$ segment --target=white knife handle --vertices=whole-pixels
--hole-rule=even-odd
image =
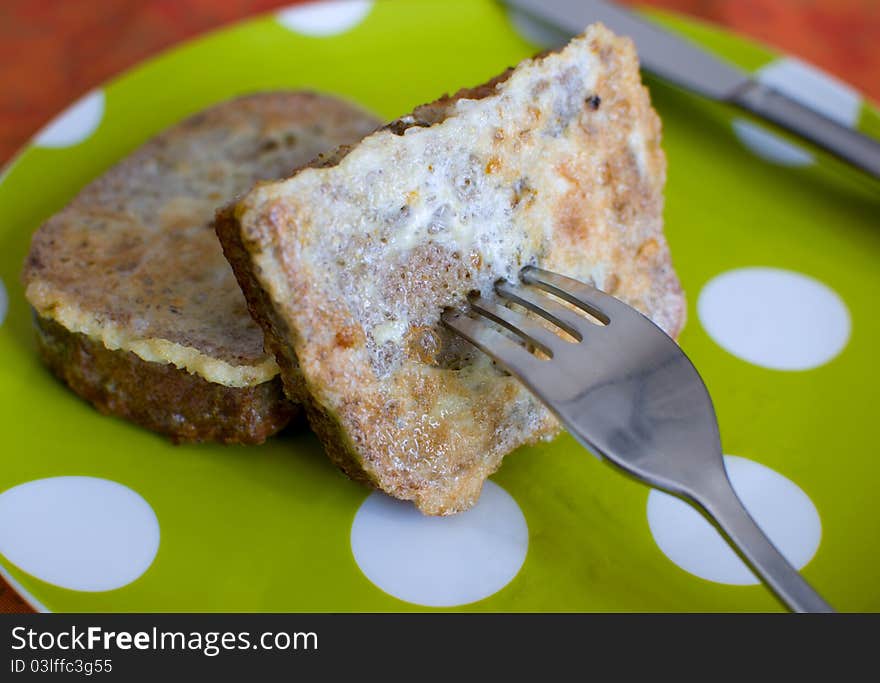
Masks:
[[[821,147],[843,160],[880,179],[880,142],[861,133],[838,123],[801,104],[781,93],[757,82],[750,82],[746,87],[739,90],[729,101],[792,132]]]

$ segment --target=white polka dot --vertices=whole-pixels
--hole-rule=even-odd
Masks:
[[[853,88],[814,66],[794,58],[784,58],[775,61],[761,68],[756,75],[760,82],[777,90],[823,114],[843,125],[854,126],[858,119],[861,103],[861,98],[858,92]]]
[[[462,605],[486,598],[506,586],[517,574],[525,559],[528,546],[528,528],[524,517],[516,502],[504,489],[490,481],[486,482],[479,503],[471,510],[449,517],[430,517],[422,515],[410,504],[395,500],[379,493],[372,493],[357,511],[351,530],[351,546],[355,560],[366,577],[382,590],[402,600],[421,605],[436,607]]]
[[[373,0],[326,0],[296,6],[279,11],[276,15],[277,20],[285,27],[295,32],[314,37],[321,37],[341,34],[355,27],[368,15],[373,5]]]
[[[858,119],[861,103],[860,95],[851,87],[813,66],[794,58],[781,58],[756,71],[755,77],[758,81],[774,89],[846,126],[854,126]],[[765,160],[787,166],[804,166],[812,164],[815,160],[812,154],[804,148],[777,135],[767,128],[738,117],[732,124],[737,136],[746,147]]]
[[[754,267],[729,271],[714,278],[702,288],[697,304],[698,317],[709,336],[726,351],[750,363],[775,370],[807,370],[829,362],[843,350],[849,338],[851,326],[849,312],[840,297],[823,283],[799,273],[778,269]]]
[[[30,481],[0,493],[0,551],[11,563],[41,580],[65,588],[82,591],[107,591],[125,586],[140,577],[151,565],[158,550],[160,534],[158,521],[150,505],[138,494],[124,485],[104,479],[80,476],[64,476]]]
[[[770,131],[764,126],[739,118],[732,120],[733,129],[741,142],[751,151],[763,159],[780,165],[794,167],[811,165],[815,160],[813,155],[805,149]]]
[[[0,280],[0,324],[2,324],[5,320],[8,308],[8,298],[7,291],[1,278]]]
[[[734,489],[753,517],[785,557],[798,569],[803,568],[815,555],[821,539],[821,523],[818,512],[809,497],[795,484],[770,468],[741,457],[725,456],[725,464]],[[714,582],[735,585],[751,585],[760,583],[754,574],[727,544],[721,535],[701,514],[683,500],[653,489],[648,496],[647,515],[650,530],[661,551],[674,563],[689,573]]]
[[[97,89],[85,95],[52,121],[38,133],[33,142],[39,147],[56,148],[69,147],[85,140],[98,128],[103,116],[105,103],[103,91]]]
[[[535,17],[518,9],[510,7],[508,11],[508,17],[515,30],[527,41],[544,48],[558,47],[564,45],[570,40],[571,36],[552,24],[546,23]]]

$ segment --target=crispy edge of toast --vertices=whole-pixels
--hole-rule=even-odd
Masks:
[[[345,430],[340,421],[314,401],[305,386],[297,360],[291,346],[284,341],[289,333],[288,326],[275,312],[266,293],[259,284],[250,255],[244,244],[232,204],[217,211],[214,226],[226,257],[229,261],[245,296],[250,314],[263,330],[266,348],[274,354],[281,369],[281,376],[286,394],[291,400],[304,408],[311,427],[323,445],[330,460],[350,478],[374,487],[375,483],[364,469],[355,454],[354,445],[348,442]]]
[[[285,398],[280,377],[249,387],[230,387],[211,382],[170,365],[145,361],[130,352],[107,349],[102,343],[80,333],[72,332],[56,322],[34,313],[38,350],[44,362],[55,375],[104,414],[116,415],[168,437],[177,444],[212,441],[230,444],[259,444],[284,427],[299,412],[299,408]]]

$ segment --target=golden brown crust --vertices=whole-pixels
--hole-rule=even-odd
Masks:
[[[228,206],[216,213],[215,229],[224,251],[245,296],[252,316],[264,331],[266,348],[274,353],[282,370],[281,375],[285,392],[291,399],[304,408],[312,429],[321,441],[330,460],[350,478],[369,485],[373,483],[364,471],[359,461],[354,455],[355,451],[347,441],[346,432],[342,424],[312,399],[305,386],[296,356],[291,347],[285,340],[290,339],[290,331],[286,323],[277,315],[253,270],[253,263],[242,241],[241,233],[234,215],[234,206]]]
[[[229,263],[243,293],[251,316],[264,332],[264,343],[267,350],[274,355],[282,370],[281,375],[287,395],[298,404],[306,401],[308,396],[302,383],[297,360],[285,345],[282,340],[290,334],[285,322],[276,316],[264,291],[260,288],[246,251],[242,246],[240,233],[235,229],[236,224],[231,206],[218,210],[215,217],[214,227],[225,257]]]
[[[51,320],[35,316],[39,352],[43,360],[54,374],[103,413],[120,416],[153,431],[166,435],[176,442],[214,441],[231,444],[259,444],[286,425],[298,411],[297,406],[284,399],[280,377],[250,387],[240,388],[223,386],[179,370],[170,365],[144,361],[130,352],[113,351],[84,335],[72,332]]]
[[[559,426],[549,412],[515,380],[501,373],[439,326],[439,314],[444,306],[461,306],[471,288],[490,296],[497,278],[515,279],[520,266],[532,263],[595,283],[646,313],[670,334],[677,334],[684,320],[684,302],[662,231],[662,193],[666,163],[659,145],[660,123],[641,84],[633,45],[596,25],[561,53],[526,62],[489,83],[423,106],[352,147],[338,151],[287,180],[259,186],[221,216],[216,228],[257,320],[263,327],[285,373],[295,368],[295,382],[309,391],[309,416],[334,461],[346,471],[396,497],[411,500],[426,514],[451,514],[475,503],[483,482],[515,447],[557,434]]]

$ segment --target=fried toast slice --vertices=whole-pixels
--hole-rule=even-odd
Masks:
[[[350,476],[415,504],[426,514],[450,514],[469,508],[478,498],[483,483],[513,448],[555,436],[560,428],[554,417],[519,383],[440,325],[440,316],[445,307],[464,307],[471,291],[491,298],[498,279],[515,280],[521,267],[532,264],[590,282],[641,310],[673,336],[684,323],[685,303],[661,226],[666,160],[660,146],[660,122],[641,83],[633,43],[596,24],[562,50],[527,60],[487,83],[418,108],[350,148],[344,148],[281,181],[260,184],[239,201],[218,214],[216,229],[252,311],[279,363],[288,395],[304,403],[310,420],[332,460]]]
[[[307,92],[274,92],[250,95],[216,105],[163,132],[87,186],[64,210],[49,219],[34,235],[24,272],[26,295],[35,312],[39,350],[47,365],[75,391],[103,412],[119,415],[179,441],[260,442],[285,425],[297,409],[283,394],[276,361],[263,349],[263,334],[248,313],[244,299],[212,228],[214,211],[259,180],[283,177],[324,151],[361,138],[380,124],[373,116],[339,99]]]

